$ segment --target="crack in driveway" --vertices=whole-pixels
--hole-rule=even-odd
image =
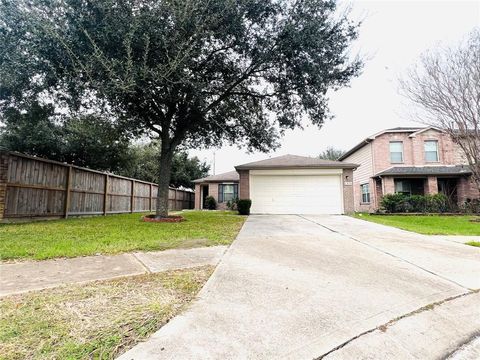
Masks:
[[[432,271],[406,259],[377,247],[348,234],[335,229],[301,215],[296,215],[305,220],[363,245],[389,256],[402,261],[423,271],[440,278],[464,289],[468,291],[467,292],[438,301],[421,307],[411,312],[402,315],[391,320],[386,323],[362,332],[335,347],[319,356],[314,360],[320,360],[333,353],[343,348],[354,341],[368,334],[378,331],[385,332],[389,326],[390,326],[405,318],[427,311],[434,309],[435,307],[471,294],[478,293],[480,290],[469,288],[453,280]],[[460,348],[480,335],[476,332],[460,345],[459,345],[455,351],[451,352],[444,357],[444,360],[448,358]]]
[[[436,307],[445,303],[456,300],[463,297],[474,294],[479,292],[479,290],[475,290],[447,298],[440,301],[434,302],[421,307],[411,312],[404,314],[376,327],[365,331],[351,338],[325,353],[314,359],[315,360],[320,360],[333,353],[343,348],[350,343],[366,335],[378,330],[384,332],[391,326],[401,320],[418,314],[423,312],[432,310]],[[454,353],[463,346],[469,343],[479,336],[479,333],[476,333],[471,336],[465,341],[464,341],[458,346],[456,350],[446,355],[443,359],[447,359]]]
[[[466,290],[471,291],[475,291],[475,289],[468,288],[461,284],[455,281],[425,268],[406,259],[367,243],[361,240],[350,235],[334,229],[315,221],[305,217],[301,215],[297,215],[298,217],[322,227],[334,233],[341,235],[361,244],[380,252],[386,255],[393,257],[409,264],[421,270],[440,278],[444,280],[452,283]]]

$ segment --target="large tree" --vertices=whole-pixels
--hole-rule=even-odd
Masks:
[[[332,147],[328,147],[328,148],[319,154],[318,158],[326,160],[332,160],[336,161],[337,160],[344,154],[345,154],[345,151],[343,150]]]
[[[0,92],[11,106],[25,96],[42,96],[68,104],[73,112],[93,108],[114,114],[122,128],[135,135],[142,133],[162,142],[159,156],[160,174],[157,207],[157,216],[168,215],[168,189],[174,152],[178,148],[218,145],[224,142],[237,144],[251,150],[268,151],[276,146],[278,137],[284,130],[301,126],[302,119],[307,118],[320,127],[328,116],[327,91],[347,85],[350,79],[359,73],[361,61],[349,57],[349,46],[357,34],[357,27],[336,9],[336,1],[320,0],[17,0],[4,0],[0,8],[0,40],[4,43],[0,58],[2,81]]]
[[[114,126],[110,120],[100,117],[89,115],[76,118],[68,118],[56,116],[52,105],[41,105],[37,102],[32,102],[28,107],[21,110],[9,108],[0,115],[0,149],[19,152],[102,171],[106,171],[129,177],[152,182],[158,182],[160,172],[158,160],[160,149],[160,144],[156,141],[134,145],[126,135]],[[185,151],[179,151],[174,154],[172,165],[172,173],[170,184],[177,187],[193,188],[192,180],[207,176],[210,167],[196,157],[189,157]]]
[[[122,175],[126,166],[133,161],[133,154],[130,139],[108,119],[102,117],[90,115],[84,115],[77,117],[66,117],[55,114],[53,105],[42,105],[35,101],[18,108],[10,107],[1,113],[0,120],[0,146],[4,149],[41,157],[91,168],[96,170],[113,172]]]
[[[157,141],[153,141],[146,144],[133,145],[131,149],[131,161],[125,166],[122,175],[152,182],[158,182],[161,171],[158,160],[161,145]],[[197,156],[189,157],[186,151],[177,151],[173,157],[170,184],[176,187],[194,188],[193,180],[205,177],[209,174],[210,167],[206,162],[202,162]]]
[[[420,59],[419,63],[409,71],[405,78],[400,81],[402,93],[419,108],[420,112],[413,113],[417,119],[425,124],[435,126],[446,131],[463,151],[471,169],[475,181],[480,191],[480,27],[471,32],[469,38],[456,47],[441,48],[425,53]]]

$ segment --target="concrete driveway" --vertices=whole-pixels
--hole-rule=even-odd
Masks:
[[[197,299],[183,314],[175,318],[146,341],[123,355],[121,359],[294,359],[337,358],[341,359],[376,358],[439,358],[453,352],[473,339],[480,330],[480,295],[472,290],[480,288],[480,249],[437,238],[423,236],[343,216],[250,216],[233,245],[229,248]],[[412,338],[421,345],[420,350],[408,345]],[[385,338],[384,334],[396,334],[394,338]],[[430,334],[433,325],[438,330]]]

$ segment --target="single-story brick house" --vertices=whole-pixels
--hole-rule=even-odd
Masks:
[[[195,180],[195,210],[204,208],[205,198],[212,195],[217,201],[219,209],[225,209],[228,201],[236,198],[252,200],[251,212],[259,214],[340,214],[353,212],[354,208],[353,193],[353,171],[358,165],[352,163],[326,160],[308,157],[292,155],[285,155],[264,160],[235,166],[236,171],[211,176]]]

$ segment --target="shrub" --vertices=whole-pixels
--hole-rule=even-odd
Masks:
[[[418,195],[412,195],[408,197],[407,196],[406,200],[411,206],[412,212],[426,212],[428,207],[427,205],[428,201],[426,196]]]
[[[240,215],[249,215],[250,213],[250,209],[252,201],[249,199],[241,199],[237,201],[237,208]]]
[[[454,210],[454,206],[449,201],[447,196],[440,194],[428,195],[415,195],[393,194],[384,195],[381,201],[381,206],[386,212],[393,213],[405,213],[414,212],[423,213],[427,212],[438,213],[442,213]]]
[[[214,197],[210,196],[207,196],[205,199],[205,207],[210,210],[215,210],[217,207],[217,203]]]
[[[472,199],[468,198],[462,205],[460,210],[465,213],[478,214],[480,214],[480,199]]]
[[[426,211],[429,212],[433,212],[440,213],[447,212],[451,210],[451,206],[449,204],[448,198],[446,195],[438,193],[438,194],[431,195],[427,195],[425,196],[427,205]]]
[[[237,208],[237,206],[238,198],[235,198],[235,199],[227,201],[227,204],[226,205],[229,210],[236,210]]]
[[[390,213],[399,212],[405,212],[403,207],[403,203],[406,197],[405,195],[399,193],[397,194],[387,194],[382,197],[381,203],[381,207],[386,211]]]

